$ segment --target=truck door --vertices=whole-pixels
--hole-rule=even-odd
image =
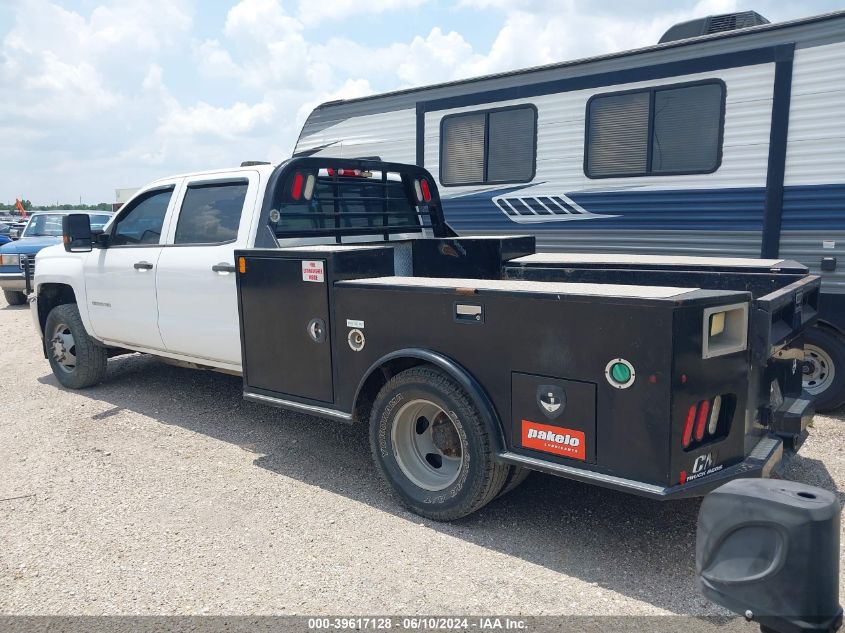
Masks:
[[[94,250],[86,256],[84,267],[88,312],[94,335],[103,340],[120,343],[130,346],[161,350],[165,347],[159,333],[156,297],[156,270],[162,250],[161,244],[169,209],[173,207],[174,195],[181,179],[155,187],[137,196],[122,209],[110,228],[108,247]]]
[[[158,324],[167,351],[195,358],[225,363],[238,370],[241,364],[240,340],[233,250],[246,247],[255,206],[259,180],[258,173],[239,171],[187,178],[175,212],[157,270]]]

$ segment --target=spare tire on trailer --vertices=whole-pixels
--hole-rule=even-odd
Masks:
[[[820,412],[829,412],[839,408],[845,404],[845,337],[829,327],[818,326],[808,329],[804,336],[804,389],[813,397],[816,410]]]
[[[471,398],[457,382],[445,373],[430,366],[419,366],[404,371],[391,378],[379,393],[373,405],[370,421],[370,439],[374,461],[399,500],[417,514],[439,521],[459,519],[476,511],[494,499],[502,489],[510,471],[509,466],[496,461],[490,436],[483,420]]]

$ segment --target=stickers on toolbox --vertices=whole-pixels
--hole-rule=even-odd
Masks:
[[[308,282],[324,283],[325,279],[324,268],[324,261],[306,261],[302,261],[302,280]]]
[[[530,453],[536,458],[559,462],[566,460],[589,463],[596,463],[596,383],[517,372],[511,374],[512,382],[511,440],[515,449]]]
[[[584,461],[586,457],[586,441],[585,434],[580,431],[537,423],[522,419],[522,443],[523,447],[555,454]]]

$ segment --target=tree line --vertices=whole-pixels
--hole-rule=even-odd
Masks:
[[[28,200],[25,199],[20,201],[26,211],[46,211],[62,209],[77,210],[88,210],[111,211],[113,206],[109,203],[103,202],[96,204],[70,204],[34,205]],[[17,208],[14,202],[8,204],[4,203],[0,203],[0,211],[12,211],[17,213]]]

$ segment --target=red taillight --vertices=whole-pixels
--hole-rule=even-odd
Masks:
[[[696,416],[697,404],[693,404],[689,408],[684,427],[682,441],[682,445],[685,449],[691,444],[693,428]]]
[[[304,180],[304,176],[298,172],[294,175],[291,193],[294,200],[299,200],[301,196],[303,188]]]
[[[704,436],[704,431],[708,420],[708,416],[710,408],[710,400],[704,400],[699,403],[697,420],[695,427],[695,437],[696,441],[701,441]]]
[[[364,172],[358,169],[340,169],[336,170],[333,168],[327,168],[327,172],[330,177],[334,177],[336,172],[338,177],[369,177],[369,172]]]
[[[421,179],[420,184],[421,189],[424,202],[427,202],[431,201],[431,193],[429,185],[427,179]]]

